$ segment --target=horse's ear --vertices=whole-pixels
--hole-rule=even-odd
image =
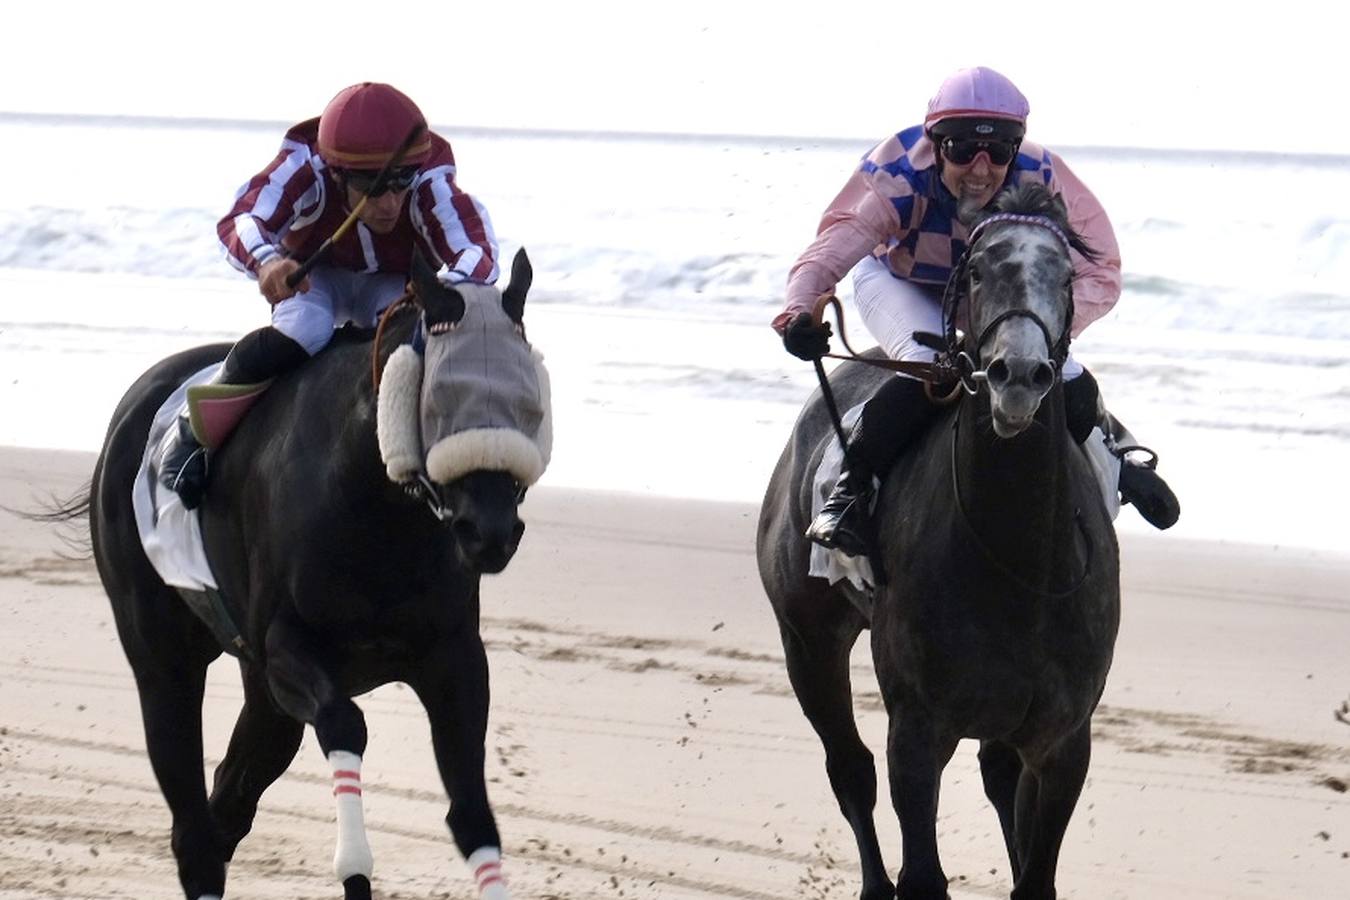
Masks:
[[[1051,204],[1060,221],[1068,222],[1069,216],[1067,206],[1063,198],[1062,194],[1056,193],[1051,195]]]
[[[525,299],[532,282],[532,267],[523,246],[516,254],[513,260],[509,284],[502,293],[503,308],[511,320],[518,324],[522,324]]]
[[[460,321],[465,311],[465,303],[459,293],[439,280],[435,271],[419,248],[415,248],[411,268],[410,279],[415,297],[422,309],[427,330],[433,334],[443,332]]]

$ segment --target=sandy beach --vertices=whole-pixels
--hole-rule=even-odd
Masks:
[[[485,583],[484,628],[492,666],[494,701],[488,739],[490,788],[505,843],[506,869],[517,900],[561,898],[855,898],[859,884],[855,846],[827,786],[821,750],[788,689],[776,628],[754,567],[755,507],[549,488],[532,489],[523,510],[529,532],[510,569]],[[1114,668],[1096,721],[1093,765],[1062,854],[1059,893],[1067,898],[1335,898],[1350,890],[1350,730],[1332,715],[1350,693],[1350,558],[1292,548],[1189,541],[1161,536],[1122,537],[1124,615]],[[168,815],[145,759],[134,686],[91,561],[71,558],[55,530],[0,512],[0,844],[0,898],[179,898],[168,843]],[[364,773],[377,897],[471,899],[473,887],[443,824],[447,803],[434,768],[424,716],[411,691],[392,684],[360,699],[372,733]],[[331,898],[341,894],[330,873],[333,810],[328,772],[311,732],[290,772],[271,789],[230,870],[230,897]],[[954,898],[1006,897],[1011,884],[995,817],[980,789],[973,744],[966,743],[946,771],[938,835]],[[32,509],[46,494],[69,495],[88,478],[91,454],[0,449],[0,505]],[[212,669],[204,714],[209,770],[222,753],[242,696],[234,663],[224,657]],[[878,755],[885,727],[865,648],[854,657],[860,724]],[[876,813],[889,867],[900,865],[895,816],[884,798]]]

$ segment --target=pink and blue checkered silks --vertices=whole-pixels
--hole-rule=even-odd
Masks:
[[[831,292],[858,262],[870,255],[884,264],[892,276],[932,292],[936,303],[957,259],[968,245],[968,229],[957,217],[957,201],[941,182],[936,146],[927,133],[933,122],[956,113],[1024,121],[1030,105],[1011,82],[992,70],[980,68],[959,71],[945,81],[931,102],[925,124],[914,125],[882,141],[868,152],[821,217],[815,239],[799,257],[789,272],[786,304],[772,324],[780,332],[800,313],[813,311],[820,296]],[[1043,184],[1064,200],[1072,226],[1099,255],[1095,262],[1075,253],[1074,335],[1110,310],[1120,296],[1122,283],[1119,248],[1110,220],[1098,200],[1057,154],[1030,141],[1023,141],[1004,178],[1004,188],[1030,180]]]

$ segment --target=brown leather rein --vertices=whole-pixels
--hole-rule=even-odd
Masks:
[[[825,293],[819,298],[813,311],[813,321],[817,324],[822,324],[826,308],[833,308],[838,326],[838,336],[848,353],[844,354],[826,353],[824,357],[844,361],[856,362],[893,372],[912,376],[930,386],[952,386],[950,390],[939,394],[929,391],[930,398],[937,402],[947,402],[955,398],[960,388],[963,373],[960,365],[953,361],[951,352],[934,349],[936,359],[932,362],[896,360],[885,357],[875,358],[859,355],[850,344],[846,334],[842,304],[833,293]],[[933,335],[934,341],[941,341],[940,337]]]
[[[382,313],[377,325],[375,337],[373,342],[371,366],[372,383],[375,396],[378,397],[378,393],[382,370],[380,355],[383,334],[387,323],[398,310],[409,305],[416,305],[414,292],[408,288],[401,297],[392,304]]]

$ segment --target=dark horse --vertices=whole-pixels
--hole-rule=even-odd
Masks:
[[[229,345],[206,346],[175,355],[154,366],[132,386],[115,411],[92,481],[89,506],[93,550],[139,693],[150,761],[172,815],[172,845],[183,890],[190,900],[222,896],[227,863],[252,824],[261,793],[290,765],[308,723],[333,767],[339,832],[335,867],[347,898],[370,898],[370,855],[361,821],[359,764],[368,739],[363,714],[350,697],[391,681],[407,682],[426,708],[438,767],[451,803],[446,824],[488,899],[508,896],[497,873],[500,838],[484,784],[484,747],[489,698],[487,658],[479,632],[480,574],[502,570],[515,552],[524,527],[518,516],[522,477],[477,461],[472,470],[438,486],[434,467],[423,487],[442,516],[387,477],[377,440],[372,351],[381,362],[409,339],[419,316],[394,314],[376,349],[368,332],[338,335],[322,354],[274,383],[212,460],[212,477],[199,518],[205,546],[222,595],[238,609],[244,703],[209,797],[204,780],[201,710],[207,667],[223,650],[211,631],[161,578],[143,550],[133,512],[133,486],[155,412],[181,382],[224,356]],[[427,413],[449,394],[462,400],[471,390],[455,383],[455,365],[487,390],[475,401],[498,426],[512,423],[512,410],[495,408],[494,365],[526,371],[534,364],[521,319],[531,270],[522,250],[504,293],[480,284],[448,289],[420,260],[413,266],[412,293],[427,325],[426,375],[420,386],[422,436],[446,433]],[[470,336],[487,352],[432,353],[436,335]]]
[[[1114,530],[1089,465],[1067,431],[1060,368],[1067,350],[1072,304],[1070,247],[1086,250],[1069,227],[1063,204],[1038,185],[1010,190],[972,233],[971,246],[948,288],[968,317],[967,396],[913,444],[883,482],[876,508],[877,546],[887,577],[869,600],[849,585],[808,575],[811,476],[834,435],[820,392],[809,400],[775,469],[761,511],[757,546],[760,575],[779,622],[790,680],[804,712],[824,744],[828,779],[861,850],[864,900],[946,898],[948,882],[939,861],[936,828],[940,776],[961,738],[977,738],[985,791],[1000,817],[1018,900],[1054,898],[1057,857],[1090,762],[1090,720],[1105,685],[1119,622],[1118,552]],[[903,863],[894,889],[881,856],[873,821],[877,785],[872,755],[860,739],[853,714],[848,655],[861,631],[870,626],[873,661],[889,719],[887,758],[892,798],[902,833]],[[844,410],[864,401],[889,374],[852,361],[835,369],[829,382]]]

